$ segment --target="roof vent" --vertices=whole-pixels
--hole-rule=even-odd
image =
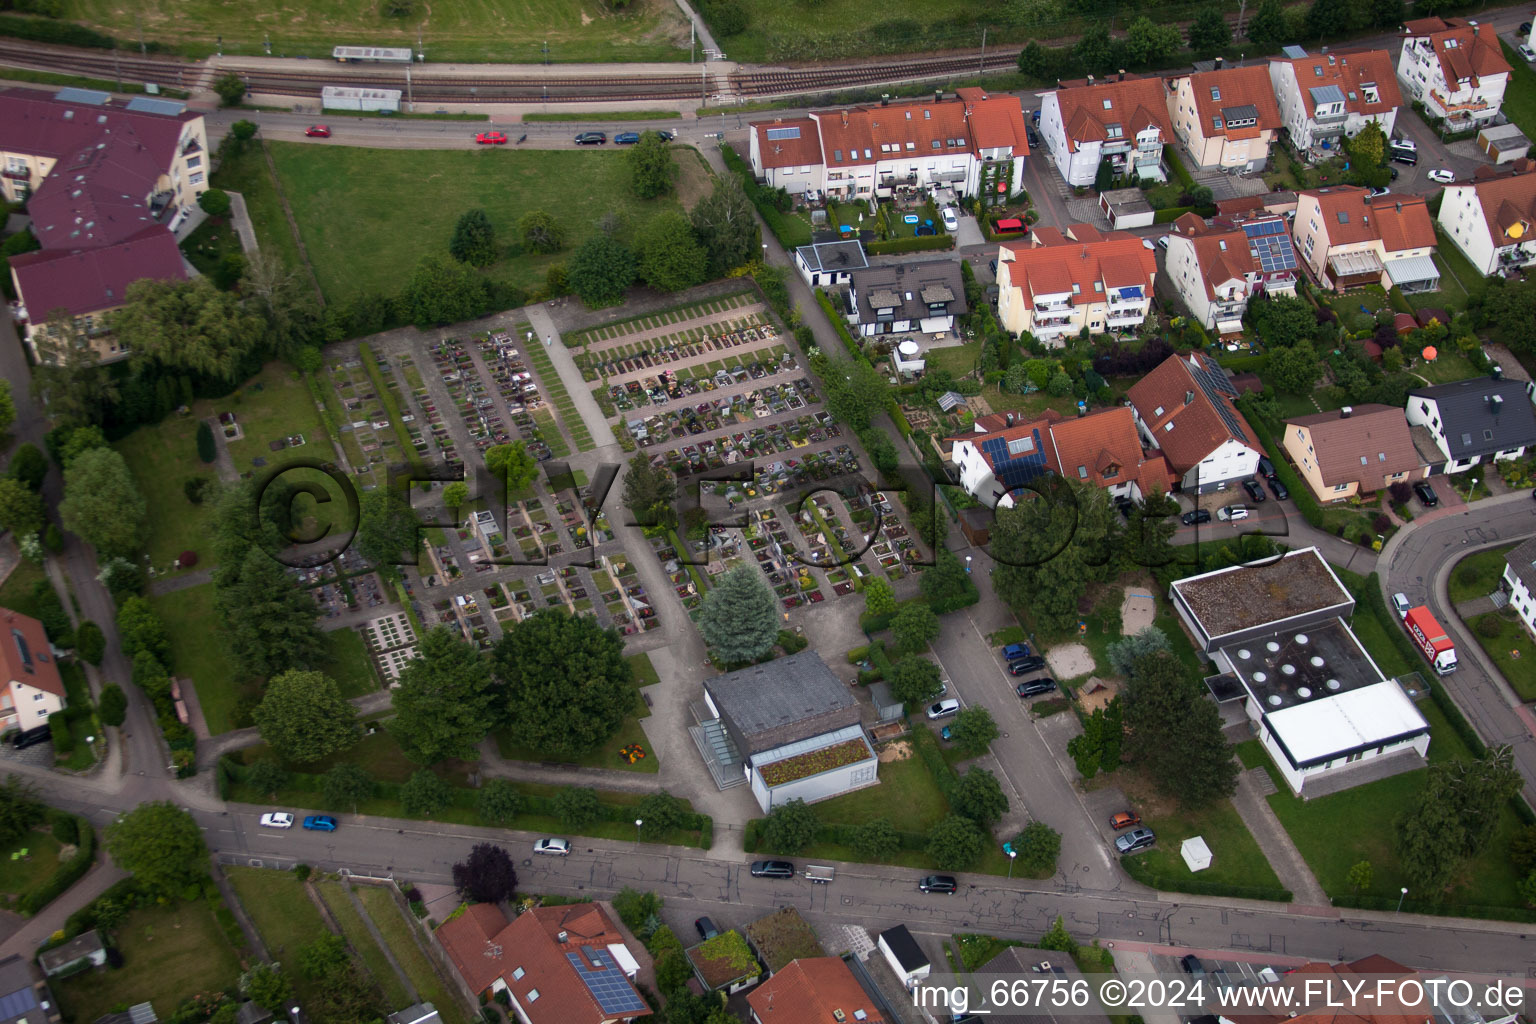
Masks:
[[[862,1009],[857,1009],[854,1014],[855,1021],[862,1021],[867,1020],[868,1016],[866,1011]]]
[[[1309,699],[1312,695],[1312,690],[1308,687],[1299,687],[1296,694],[1302,699]]]
[[[1340,418],[1349,418],[1352,414],[1352,406],[1343,406],[1340,411]]]
[[[1304,646],[1310,641],[1307,635],[1303,633],[1295,634],[1294,641],[1299,645]]]
[[[1280,670],[1282,674],[1288,677],[1295,675],[1297,670],[1295,666],[1287,663],[1281,666]]]
[[[1282,703],[1282,698],[1278,695],[1272,694],[1267,697],[1267,703],[1274,707],[1279,707]]]
[[[1272,640],[1266,643],[1266,650],[1272,654],[1278,652],[1280,648],[1279,644]]]
[[[846,1016],[843,1010],[839,1008],[834,1008],[832,1013],[833,1020],[838,1024],[842,1024],[846,1020]]]
[[[1493,363],[1490,367],[1490,375],[1492,379],[1499,380],[1503,378],[1503,371],[1501,365],[1497,363]]]
[[[1237,653],[1240,659],[1245,660],[1249,660],[1251,657],[1251,652],[1245,648],[1241,648]]]
[[[1192,403],[1196,393],[1192,390],[1187,390],[1185,395],[1184,404],[1188,405]]]
[[[1267,673],[1263,671],[1256,671],[1253,675],[1254,682],[1262,684],[1267,681],[1268,677]]]
[[[1325,662],[1323,658],[1314,654],[1309,660],[1309,663],[1316,668],[1321,668],[1324,666]]]
[[[1329,678],[1324,685],[1331,691],[1337,691],[1341,689],[1342,683],[1336,678]]]

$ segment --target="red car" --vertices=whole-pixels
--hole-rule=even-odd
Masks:
[[[305,135],[309,137],[329,138],[331,134],[330,129],[325,125],[314,125],[305,130]]]
[[[1141,817],[1133,811],[1122,811],[1114,814],[1110,819],[1110,824],[1113,829],[1118,830],[1141,824]]]
[[[506,144],[508,140],[506,134],[497,131],[476,134],[475,140],[478,144],[485,145],[499,145]]]

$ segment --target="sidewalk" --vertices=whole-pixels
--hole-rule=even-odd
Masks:
[[[100,896],[112,885],[127,877],[128,873],[106,861],[104,851],[100,851],[94,865],[82,879],[20,928],[17,932],[0,945],[0,957],[18,955],[30,960],[42,944],[56,931],[62,929],[68,917]]]
[[[1331,902],[1264,797],[1274,791],[1273,782],[1262,767],[1240,773],[1232,804],[1275,871],[1282,885],[1292,892],[1298,907],[1330,908]]]
[[[536,342],[544,345],[562,382],[599,450],[611,448],[618,452],[618,442],[591,393],[591,384],[585,381],[570,352],[560,339],[560,333],[546,307],[541,304],[527,307],[524,311],[537,335]]]

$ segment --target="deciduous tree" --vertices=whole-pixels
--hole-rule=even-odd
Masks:
[[[485,210],[476,208],[467,211],[459,218],[449,243],[449,252],[457,261],[479,267],[486,267],[495,262],[498,254],[494,228]]]
[[[477,747],[496,722],[498,699],[490,663],[477,649],[440,625],[419,640],[418,655],[402,668],[392,699],[395,714],[388,729],[408,758],[420,764],[433,765],[447,758],[474,759]]]
[[[803,800],[797,798],[775,806],[763,822],[762,831],[763,845],[772,853],[786,855],[798,853],[814,839],[821,823],[814,812]]]
[[[391,574],[397,573],[400,562],[413,564],[422,541],[419,518],[405,497],[398,491],[384,487],[364,492],[358,498],[359,518],[353,544],[365,560]]]
[[[75,653],[91,665],[99,666],[105,651],[105,637],[99,625],[89,620],[82,620],[75,630]]]
[[[104,725],[115,727],[121,726],[126,717],[127,703],[126,694],[120,686],[114,683],[103,687],[98,702],[98,715]]]
[[[222,217],[228,214],[231,207],[231,201],[227,192],[216,188],[209,188],[198,197],[197,201],[200,208],[211,217]]]
[[[999,821],[1008,810],[1009,802],[994,774],[989,770],[973,766],[959,779],[950,796],[950,803],[955,813],[970,819],[984,829]]]
[[[246,783],[253,789],[275,800],[278,792],[286,786],[290,779],[290,773],[280,764],[273,760],[261,760],[249,766],[246,773]]]
[[[940,691],[941,675],[939,667],[928,659],[915,655],[900,659],[893,667],[888,680],[894,698],[908,706],[918,705],[936,697]]]
[[[1268,52],[1276,49],[1286,41],[1288,32],[1282,0],[1263,0],[1248,23],[1246,33],[1249,40],[1256,45],[1261,52]]]
[[[929,831],[926,851],[939,868],[946,870],[964,870],[974,865],[985,849],[986,836],[973,820],[958,814],[952,814],[939,822]]]
[[[246,92],[246,85],[239,75],[233,72],[227,72],[216,79],[213,84],[214,91],[220,97],[221,105],[226,106],[234,106],[242,102]]]
[[[250,548],[236,575],[220,573],[216,580],[215,603],[221,615],[231,652],[247,671],[260,676],[269,676],[293,668],[305,668],[317,662],[325,651],[325,641],[316,626],[317,609],[313,601],[269,554],[257,548]]]
[[[452,874],[455,886],[465,897],[479,903],[498,903],[511,898],[518,882],[512,859],[505,849],[492,843],[477,843],[472,849],[466,861],[452,865]]]
[[[343,762],[332,767],[321,777],[321,790],[327,806],[336,807],[350,806],[355,814],[359,805],[373,796],[376,789],[376,781],[370,773],[359,765]]]
[[[932,609],[925,603],[909,602],[898,609],[891,623],[891,630],[895,643],[895,649],[901,654],[913,654],[926,649],[932,641],[939,636],[940,624]]]
[[[569,616],[562,611],[542,610],[505,630],[492,655],[493,670],[505,693],[505,716],[514,741],[546,757],[571,760],[607,740],[636,705],[632,670],[623,657],[623,642],[615,630],[602,628],[591,615]]]
[[[431,816],[447,806],[452,796],[451,788],[429,769],[422,768],[413,773],[401,787],[400,796],[402,807],[409,814],[419,816]]]
[[[653,466],[647,453],[641,450],[629,460],[623,481],[622,500],[633,516],[637,524],[643,526],[672,526],[676,524],[676,512],[675,507],[677,487],[673,474],[666,465]]]
[[[514,819],[520,804],[520,797],[515,787],[510,781],[503,779],[490,779],[482,786],[477,796],[476,803],[477,814],[488,824],[498,826],[506,826]]]
[[[1304,395],[1310,393],[1322,375],[1323,368],[1310,341],[1302,341],[1290,347],[1273,350],[1270,355],[1268,370],[1271,381],[1277,389],[1296,395]]]
[[[1000,732],[988,709],[980,705],[972,705],[960,711],[950,727],[952,741],[956,749],[972,756],[978,756],[986,752],[991,742],[999,736]]]
[[[777,641],[779,622],[777,599],[764,582],[762,575],[753,565],[740,565],[721,575],[714,586],[706,594],[698,623],[705,642],[721,661],[727,664],[739,664],[752,661],[768,653]]]
[[[0,478],[0,530],[9,530],[18,537],[33,536],[46,524],[46,510],[41,495],[31,489],[23,481],[10,477]]]
[[[1042,821],[1033,821],[1017,834],[1010,844],[1012,850],[1017,854],[1016,865],[1025,875],[1039,877],[1055,870],[1061,846],[1061,835]]]
[[[650,287],[659,291],[672,292],[695,286],[705,280],[708,272],[708,256],[695,238],[691,226],[680,212],[666,211],[651,218],[640,231],[637,245],[639,252],[639,275]]]
[[[166,661],[170,655],[170,643],[162,622],[145,598],[135,595],[125,598],[120,604],[116,621],[120,646],[125,656],[132,661],[141,651],[146,651],[159,660]]]
[[[32,785],[15,774],[9,774],[0,788],[0,842],[10,843],[19,838],[43,820],[45,813],[44,806],[37,797]]]
[[[518,231],[524,247],[536,253],[549,254],[556,252],[563,248],[565,235],[563,226],[557,218],[543,210],[532,210],[522,216],[518,223]]]
[[[89,543],[105,556],[135,557],[141,544],[146,505],[122,456],[114,449],[92,449],[77,457],[64,473],[64,497],[58,508],[63,525]]]
[[[166,368],[234,382],[263,337],[264,327],[259,316],[245,308],[235,294],[218,290],[209,279],[201,276],[183,281],[145,278],[127,286],[124,306],[110,316],[112,328],[123,345],[131,351],[133,365],[158,364]]]
[[[23,443],[15,449],[6,470],[7,477],[19,481],[33,491],[41,490],[48,468],[47,458],[37,446],[30,443]],[[8,387],[10,382],[5,382]]]
[[[1091,582],[1104,582],[1118,574],[1122,549],[1118,516],[1104,490],[1096,487],[1080,487],[1055,476],[1036,483],[1038,497],[997,511],[992,532],[992,554],[997,564],[992,579],[997,594],[1016,608],[1028,607],[1040,626],[1057,630],[1073,628],[1079,620],[1078,604]]]
[[[939,547],[935,554],[935,564],[920,576],[920,591],[934,613],[943,614],[975,603],[979,598],[979,593],[966,567],[955,554],[945,547]]]
[[[199,880],[207,875],[207,850],[200,828],[190,814],[169,801],[145,802],[118,817],[106,830],[105,837],[107,849],[119,867],[132,873],[144,891],[176,899],[187,883]]]
[[[759,257],[760,234],[751,203],[735,176],[728,176],[717,181],[711,193],[696,205],[690,215],[692,227],[708,258],[710,277],[718,277]]]
[[[467,484],[463,481],[457,481],[445,485],[441,492],[444,505],[451,510],[458,509],[467,502],[469,489]]]
[[[890,857],[896,853],[900,845],[899,836],[893,824],[888,819],[881,817],[865,823],[856,830],[852,840],[852,847],[864,858],[871,861],[880,861]]]
[[[429,252],[421,257],[402,290],[401,301],[407,316],[420,328],[450,324],[478,317],[485,309],[486,294],[483,280],[473,268],[439,252]]]
[[[1231,31],[1219,7],[1206,7],[1199,12],[1191,24],[1189,31],[1189,48],[1196,53],[1204,55],[1213,54],[1225,49],[1231,42]]]
[[[239,982],[240,991],[258,1006],[264,1009],[283,1010],[292,991],[291,983],[281,970],[280,964],[267,962],[257,962],[241,975]]]
[[[589,788],[567,786],[562,788],[554,797],[554,807],[556,815],[563,825],[572,828],[581,828],[597,820],[601,816],[602,808],[595,791]]]
[[[670,141],[654,130],[649,130],[641,133],[639,141],[631,147],[626,155],[626,161],[630,174],[631,190],[641,199],[652,199],[671,191],[678,170],[672,158]]]
[[[7,433],[14,422],[16,417],[16,410],[12,393],[12,386],[10,380],[0,380],[0,435]]]
[[[528,453],[525,442],[519,441],[498,445],[488,448],[484,455],[488,471],[496,481],[505,481],[508,492],[520,491],[531,483],[537,472],[537,461]]]
[[[268,683],[261,701],[251,713],[264,741],[285,761],[302,764],[318,761],[350,746],[359,738],[355,709],[343,698],[335,681],[321,672],[290,670],[273,677]]]
[[[633,283],[637,270],[635,257],[632,251],[620,241],[601,234],[590,236],[573,252],[569,261],[567,272],[570,286],[586,305],[594,307],[614,304],[622,300],[626,289]]]
[[[1156,22],[1144,15],[1133,20],[1128,27],[1124,45],[1132,63],[1145,67],[1156,66],[1174,55],[1182,47],[1182,37],[1176,25],[1164,22]]]
[[[896,609],[896,602],[893,589],[885,578],[878,576],[870,576],[863,581],[863,592],[866,613],[872,616],[882,616],[892,614]]]

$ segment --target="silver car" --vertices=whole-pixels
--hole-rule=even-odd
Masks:
[[[547,837],[536,841],[533,846],[533,853],[540,854],[563,856],[569,855],[570,850],[569,840],[562,838]]]

